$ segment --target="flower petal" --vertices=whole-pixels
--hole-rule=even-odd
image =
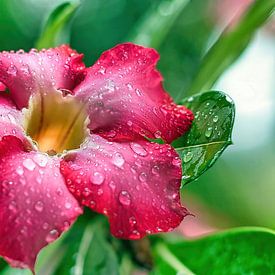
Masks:
[[[162,145],[145,141],[119,143],[109,142],[105,139],[97,135],[93,135],[85,146],[77,152],[67,155],[61,163],[61,172],[65,178],[68,188],[81,203],[100,213],[107,215],[110,221],[112,234],[118,238],[138,239],[142,237],[146,234],[172,230],[174,228],[179,225],[184,217],[188,213],[186,209],[181,206],[180,199],[181,165],[177,154],[171,146],[166,144]]]
[[[21,141],[15,137],[11,136],[2,137],[0,144],[0,225],[0,255],[4,257],[12,266],[25,268],[28,267],[33,270],[36,258],[39,251],[46,245],[54,240],[65,230],[67,230],[70,225],[82,211],[77,202],[67,189],[59,169],[59,162],[57,158],[51,158],[46,155],[35,152],[26,152]]]
[[[0,81],[8,87],[15,102],[19,108],[27,107],[30,95],[39,92],[49,92],[53,87],[57,89],[73,89],[83,77],[83,71],[85,67],[82,61],[82,55],[79,54],[66,45],[62,45],[62,46],[38,52],[33,50],[28,53],[24,53],[23,51],[13,52],[0,52]]]
[[[16,107],[12,101],[7,94],[3,93],[0,93],[0,139],[4,136],[11,135],[15,136],[19,138],[25,143],[26,139],[22,125],[23,120],[22,115],[22,113],[16,109]]]
[[[169,143],[184,133],[190,128],[193,117],[192,112],[183,106],[176,105],[162,87],[162,76],[156,69],[156,64],[159,58],[158,53],[153,49],[147,48],[129,43],[125,43],[117,46],[105,52],[93,66],[87,70],[87,75],[84,80],[75,90],[75,94],[82,100],[89,103],[90,127],[92,131],[110,139],[117,140],[122,138],[126,139],[133,136],[133,133],[152,138],[161,138]]]

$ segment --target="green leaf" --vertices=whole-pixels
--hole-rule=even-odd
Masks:
[[[173,143],[182,160],[182,165],[183,175],[182,182],[185,184],[194,180],[211,167],[227,146],[232,143],[231,136],[234,120],[235,109],[234,104],[230,98],[222,92],[215,91],[211,91],[202,94],[196,95],[187,99],[182,102],[183,105],[192,110],[195,117],[190,131],[185,135]]]
[[[154,7],[148,11],[146,15],[140,20],[139,24],[137,24],[130,35],[129,40],[137,44],[140,44],[145,46],[149,46],[154,48],[158,48],[162,43],[171,28],[176,20],[190,0],[173,0],[169,1],[160,1],[160,2],[157,8]]]
[[[89,223],[84,219],[76,223],[69,233],[68,238],[65,240],[63,250],[64,248],[65,253],[60,264],[53,274],[62,274],[85,275],[91,274],[106,275],[104,274],[113,275],[117,275],[119,269],[117,257],[112,246],[107,240],[106,228],[107,226],[98,221],[93,221],[93,223]]]
[[[47,22],[42,33],[41,33],[40,37],[36,43],[36,47],[37,49],[53,47],[63,43],[70,43],[70,30],[69,26],[70,20],[79,6],[79,3],[72,3],[68,2],[64,3],[56,8],[49,17]]]
[[[256,0],[251,6],[236,26],[226,28],[222,34],[207,53],[203,60],[199,70],[191,86],[184,95],[190,95],[211,89],[223,72],[240,56],[251,40],[258,29],[264,24],[274,11],[275,7],[275,0]]]
[[[216,234],[195,240],[188,240],[174,242],[162,243],[157,244],[154,249],[155,255],[155,269],[153,274],[157,275],[176,274],[189,275],[193,274],[200,275],[230,275],[251,274],[256,275],[271,274],[275,274],[275,255],[274,251],[275,243],[275,235],[274,231],[262,228],[238,228]]]
[[[16,50],[21,49],[28,50],[33,47],[36,40],[40,33],[41,28],[43,23],[47,18],[52,11],[54,9],[62,3],[64,3],[64,0],[58,0],[54,1],[44,0],[35,1],[25,0],[0,0],[0,50]]]

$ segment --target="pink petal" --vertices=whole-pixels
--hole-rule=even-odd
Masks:
[[[5,91],[6,90],[6,86],[2,83],[0,81],[0,91]]]
[[[88,142],[78,152],[67,155],[61,163],[61,172],[64,176],[68,187],[71,192],[82,204],[87,206],[97,212],[105,214],[109,217],[112,234],[117,237],[131,239],[138,239],[148,234],[164,231],[169,231],[178,226],[184,217],[188,213],[186,209],[182,207],[180,201],[181,163],[177,154],[170,145],[161,145],[145,141],[118,143],[110,142],[99,136],[93,134]]]
[[[38,52],[33,50],[28,53],[24,53],[23,51],[13,52],[0,52],[0,81],[8,87],[16,104],[20,108],[27,107],[30,95],[34,93],[49,92],[52,88],[61,89],[72,89],[83,79],[83,71],[85,67],[82,61],[82,55],[77,53],[66,45],[62,45],[62,46]]]
[[[156,69],[156,64],[159,58],[158,53],[153,49],[147,48],[129,43],[125,43],[117,46],[103,53],[97,62],[91,68],[87,69],[87,75],[83,82],[76,88],[75,93],[82,101],[89,102],[90,128],[93,132],[113,140],[128,139],[137,134],[151,138],[161,138],[168,142],[172,142],[176,138],[180,136],[189,129],[193,118],[191,111],[182,106],[176,105],[162,87],[162,76]]]
[[[23,119],[22,113],[16,109],[16,107],[12,101],[7,94],[3,93],[0,93],[0,140],[3,136],[12,135],[13,135],[21,139],[22,141],[27,143],[26,139],[22,125]]]
[[[67,189],[62,176],[60,173],[59,162],[57,158],[51,158],[46,155],[35,152],[26,152],[20,140],[15,137],[8,136],[3,138],[0,143],[0,225],[0,255],[4,257],[12,266],[24,268],[28,267],[33,270],[36,258],[39,251],[45,246],[56,239],[63,231],[68,229],[70,225],[82,211],[77,202]]]

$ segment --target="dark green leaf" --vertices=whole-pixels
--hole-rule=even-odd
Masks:
[[[63,43],[70,43],[70,30],[69,26],[70,20],[76,11],[79,4],[75,3],[71,3],[67,2],[69,3],[64,3],[56,8],[52,13],[48,19],[43,31],[40,36],[40,37],[36,43],[36,48],[40,49],[45,48],[53,47]]]
[[[214,84],[221,75],[241,54],[254,36],[256,32],[267,20],[275,9],[275,0],[256,0],[251,6],[236,26],[226,28],[225,30],[208,52],[203,60],[197,75],[187,93],[188,96],[203,91],[211,89]]]
[[[156,261],[155,270],[153,274],[158,275],[188,274],[205,275],[242,275],[251,274],[256,275],[271,274],[275,274],[275,255],[274,251],[275,243],[275,236],[274,231],[261,228],[239,228],[216,234],[196,240],[188,241],[181,241],[157,244],[154,250]]]
[[[185,135],[173,143],[182,160],[183,177],[182,182],[185,184],[195,179],[212,166],[227,146],[231,144],[231,136],[234,120],[235,109],[232,101],[228,96],[221,92],[216,91],[212,91],[197,95],[196,95],[183,101],[182,104],[192,110],[195,117],[190,131]]]

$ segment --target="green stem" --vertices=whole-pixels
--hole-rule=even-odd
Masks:
[[[160,243],[156,245],[156,250],[159,255],[160,256],[161,256],[163,260],[169,264],[169,266],[173,267],[174,270],[178,272],[176,273],[179,275],[195,275],[195,273],[194,273],[190,270],[172,254],[170,250],[163,244]]]

